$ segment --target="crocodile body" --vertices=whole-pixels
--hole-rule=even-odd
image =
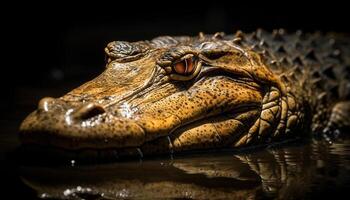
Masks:
[[[109,43],[105,49],[108,59],[105,71],[97,77],[59,98],[45,98],[40,101],[37,109],[24,120],[20,128],[20,136],[22,143],[46,146],[70,151],[89,152],[96,149],[107,155],[127,156],[160,154],[193,150],[228,148],[237,148],[286,140],[290,138],[305,137],[311,133],[335,133],[350,126],[350,50],[350,39],[346,36],[338,34],[323,34],[319,33],[305,34],[299,31],[289,35],[283,29],[269,33],[260,29],[252,33],[246,34],[240,31],[232,35],[217,33],[213,35],[200,34],[195,37],[182,36],[178,37],[162,36],[149,41],[130,42],[118,41]]]

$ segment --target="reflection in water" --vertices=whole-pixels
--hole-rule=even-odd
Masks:
[[[314,197],[320,190],[349,187],[349,179],[350,161],[349,157],[350,145],[349,139],[330,145],[320,141],[314,141],[310,144],[284,146],[280,148],[270,148],[258,151],[234,154],[227,152],[223,153],[178,157],[162,160],[148,160],[140,162],[126,162],[93,166],[57,167],[34,167],[26,166],[20,167],[21,179],[25,184],[36,191],[39,197],[45,198],[72,199],[97,199],[140,198],[151,199],[155,197],[160,198],[226,199],[263,199],[267,198],[296,199]]]

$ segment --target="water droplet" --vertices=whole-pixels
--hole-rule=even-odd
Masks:
[[[124,188],[125,189],[123,189],[116,193],[116,197],[127,198],[129,195],[129,191],[128,190]]]
[[[71,116],[71,114],[74,110],[75,109],[71,109],[67,110],[67,112],[65,114],[65,120],[67,124],[67,125],[71,125],[72,124],[72,120],[70,114]]]
[[[71,166],[75,166],[76,162],[75,160],[71,160]]]
[[[72,194],[72,191],[69,189],[67,189],[63,192],[64,196],[68,196]]]
[[[42,193],[40,196],[40,198],[49,198],[49,195],[46,193]]]
[[[131,118],[133,114],[134,111],[133,110],[129,104],[127,103],[123,103],[120,107],[119,112],[121,116],[127,118]]]

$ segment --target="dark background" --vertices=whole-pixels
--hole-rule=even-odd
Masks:
[[[206,33],[213,33],[221,31],[231,34],[240,29],[246,32],[252,31],[259,27],[270,31],[276,28],[285,28],[289,33],[300,29],[306,32],[320,31],[324,32],[333,31],[349,33],[349,13],[347,4],[334,1],[321,2],[293,1],[260,2],[248,1],[208,1],[194,2],[174,0],[155,3],[136,1],[99,1],[95,3],[84,2],[66,3],[52,1],[33,3],[13,2],[9,5],[1,5],[1,22],[0,27],[2,43],[0,103],[0,161],[7,163],[4,152],[10,152],[19,144],[16,135],[20,123],[27,114],[35,108],[39,99],[45,96],[58,97],[97,75],[104,69],[104,48],[107,43],[114,40],[124,40],[133,41],[149,39],[161,35],[195,35],[202,31]],[[12,165],[1,165],[2,179],[6,186],[1,196],[24,197],[30,194],[35,197],[34,192],[23,186]]]
[[[4,51],[2,65],[2,95],[0,107],[3,118],[13,116],[17,119],[22,119],[23,115],[17,112],[20,106],[30,106],[28,110],[33,109],[40,98],[47,95],[57,97],[95,76],[104,69],[104,48],[107,43],[114,40],[124,40],[133,41],[151,39],[159,35],[196,35],[200,31],[207,33],[213,33],[221,31],[231,34],[240,29],[246,32],[252,31],[259,27],[270,31],[277,28],[285,28],[289,33],[300,29],[306,32],[320,31],[325,32],[331,31],[344,32],[349,32],[348,13],[348,6],[344,3],[333,1],[322,2],[292,1],[263,1],[259,2],[249,1],[204,1],[200,2],[174,1],[143,2],[139,1],[100,1],[96,3],[82,2],[68,3],[54,2],[26,3],[16,2],[9,6],[3,6],[2,26],[3,40],[6,45],[2,46]]]

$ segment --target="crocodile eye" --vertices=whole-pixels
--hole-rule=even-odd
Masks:
[[[181,75],[188,75],[194,73],[195,61],[193,57],[191,57],[182,60],[174,64],[173,67],[176,73],[180,74]]]
[[[168,74],[171,79],[179,81],[185,81],[190,80],[197,76],[199,73],[201,69],[202,64],[201,62],[197,57],[192,54],[188,54],[184,56],[179,60],[172,63],[174,64],[172,64],[164,67]]]
[[[164,69],[165,74],[172,80],[179,81],[187,81],[192,79],[196,77],[200,73],[202,66],[202,61],[197,52],[189,47],[185,46],[181,46],[183,47],[178,47],[174,49],[171,49],[163,54],[157,61],[157,65]]]

